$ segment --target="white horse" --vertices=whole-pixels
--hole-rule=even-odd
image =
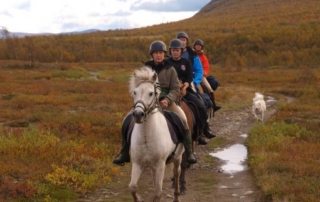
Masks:
[[[179,186],[180,166],[182,159],[182,155],[184,151],[184,147],[181,143],[177,145],[172,141],[166,120],[158,105],[158,97],[160,92],[157,75],[150,67],[143,67],[134,72],[130,80],[129,91],[133,98],[134,104],[133,115],[135,122],[131,137],[130,155],[132,164],[131,179],[129,187],[135,202],[142,201],[142,198],[137,193],[137,184],[144,169],[148,167],[152,169],[155,191],[153,201],[156,202],[160,201],[162,191],[163,181],[165,173],[166,161],[172,153],[174,166],[173,170],[175,178],[174,187],[174,202],[179,201]]]

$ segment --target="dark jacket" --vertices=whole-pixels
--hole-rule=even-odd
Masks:
[[[178,59],[180,60],[173,60],[173,58],[169,58],[168,61],[175,69],[178,75],[179,80],[183,82],[182,83],[188,82],[190,85],[193,80],[193,73],[192,68],[190,63],[187,59],[183,58]]]

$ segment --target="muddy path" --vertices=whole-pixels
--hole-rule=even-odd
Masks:
[[[198,158],[198,163],[192,166],[188,171],[186,176],[187,184],[187,190],[186,194],[180,196],[180,201],[185,202],[209,202],[213,201],[222,202],[251,202],[260,201],[260,191],[256,186],[250,169],[247,165],[246,160],[241,161],[238,165],[225,165],[226,161],[213,157],[210,153],[222,151],[235,145],[245,149],[242,151],[235,151],[234,155],[237,156],[238,152],[246,154],[245,140],[250,129],[256,122],[251,113],[251,105],[244,109],[238,110],[219,110],[213,119],[211,128],[215,131],[217,137],[210,140],[209,144],[202,146],[197,146],[195,151]],[[131,163],[121,167],[121,176],[117,177],[114,181],[106,187],[98,190],[94,193],[90,194],[78,201],[85,202],[89,201],[108,202],[122,202],[133,201],[128,187],[130,176]],[[151,172],[149,170],[141,176],[139,183],[140,192],[145,202],[152,201],[153,186],[152,181]],[[163,188],[162,201],[173,201],[173,190],[171,186],[172,167],[169,165],[166,169],[166,173]],[[270,117],[275,111],[274,107],[275,101],[270,96],[267,103],[268,109],[266,118]]]

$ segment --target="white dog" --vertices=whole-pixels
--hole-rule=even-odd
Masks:
[[[264,96],[260,93],[256,92],[255,95],[255,97],[253,99],[252,112],[256,119],[261,121],[264,122],[264,117],[266,110],[266,102],[264,100]],[[261,115],[260,117],[258,116]]]

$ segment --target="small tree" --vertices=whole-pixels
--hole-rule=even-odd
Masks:
[[[9,38],[10,34],[10,32],[5,28],[7,27],[0,26],[0,38],[6,39]]]

